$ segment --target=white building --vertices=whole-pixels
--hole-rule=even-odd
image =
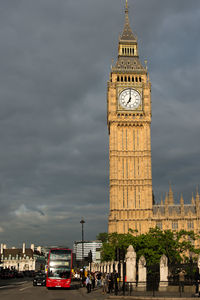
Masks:
[[[5,268],[14,269],[15,269],[19,271],[29,271],[31,270],[36,271],[42,269],[45,265],[45,259],[43,255],[37,251],[34,250],[34,243],[33,245],[32,243],[30,248],[26,248],[26,246],[24,242],[22,248],[17,248],[13,247],[7,249],[7,248],[6,244],[1,244],[1,251],[0,253],[1,267]]]
[[[88,257],[88,253],[89,253],[91,249],[92,254],[92,258],[93,262],[96,262],[96,260],[99,260],[97,253],[99,253],[100,249],[102,246],[102,242],[97,240],[95,241],[84,241],[83,244],[83,249],[84,257]],[[73,247],[73,252],[74,252],[76,256],[76,260],[82,261],[82,242],[80,241],[75,241]]]

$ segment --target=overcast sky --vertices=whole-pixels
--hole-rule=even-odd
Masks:
[[[18,246],[25,241],[28,247],[32,242],[38,245],[72,245],[72,240],[81,240],[81,217],[85,218],[85,240],[95,239],[97,233],[106,231],[109,208],[109,188],[108,135],[106,121],[106,92],[112,58],[117,59],[118,38],[124,27],[124,0],[0,0],[0,9],[0,145],[0,242]],[[167,185],[171,182],[175,197],[178,202],[182,191],[185,202],[190,202],[192,193],[200,182],[200,117],[200,40],[199,36],[200,24],[200,0],[129,0],[129,14],[131,27],[138,37],[140,58],[142,62],[147,58],[152,88],[152,157],[153,185],[156,201],[160,202],[161,195],[169,190]]]

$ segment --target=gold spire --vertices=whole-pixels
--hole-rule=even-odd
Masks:
[[[169,184],[169,192],[168,197],[169,195],[169,202],[168,200],[169,205],[173,205],[174,203],[173,192],[172,191],[171,184]]]
[[[184,206],[184,202],[183,195],[181,192],[181,196],[180,201],[181,206]]]
[[[166,192],[165,197],[165,205],[168,205],[168,194]]]
[[[197,184],[196,193],[196,203],[200,204],[199,203],[199,197],[198,186]]]
[[[194,205],[195,205],[195,201],[194,196],[192,191],[192,195],[191,204]]]
[[[131,28],[129,22],[129,17],[128,12],[129,14],[128,4],[128,0],[126,0],[125,11],[125,23],[123,32],[120,38],[120,40],[127,41],[127,40],[132,41],[136,41],[136,40],[135,36],[134,36]]]
[[[163,205],[163,193],[161,196],[161,203],[159,204]]]

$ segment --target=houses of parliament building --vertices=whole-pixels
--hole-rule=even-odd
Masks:
[[[151,84],[146,64],[143,66],[139,59],[137,38],[133,33],[129,23],[128,4],[126,0],[125,11],[125,23],[123,31],[119,39],[118,50],[118,57],[116,63],[111,67],[111,71],[107,87],[107,120],[109,136],[110,185],[110,210],[108,224],[108,232],[127,233],[129,229],[137,230],[139,234],[147,232],[151,228],[158,227],[163,230],[167,229],[174,230],[193,230],[197,233],[200,226],[200,203],[198,191],[192,198],[189,204],[185,204],[182,195],[179,201],[179,205],[175,203],[171,186],[169,187],[169,191],[159,205],[155,205],[153,200],[152,185],[151,144]]]

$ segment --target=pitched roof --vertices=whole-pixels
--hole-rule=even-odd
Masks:
[[[29,256],[29,258],[33,258],[33,250],[29,248],[27,249],[25,249],[25,253],[23,253],[22,249],[17,249],[18,248],[14,249],[3,249],[3,256],[5,260],[5,258],[9,259],[9,256],[14,257],[16,257],[18,254],[18,258],[24,258],[24,256],[27,257],[25,256]]]

